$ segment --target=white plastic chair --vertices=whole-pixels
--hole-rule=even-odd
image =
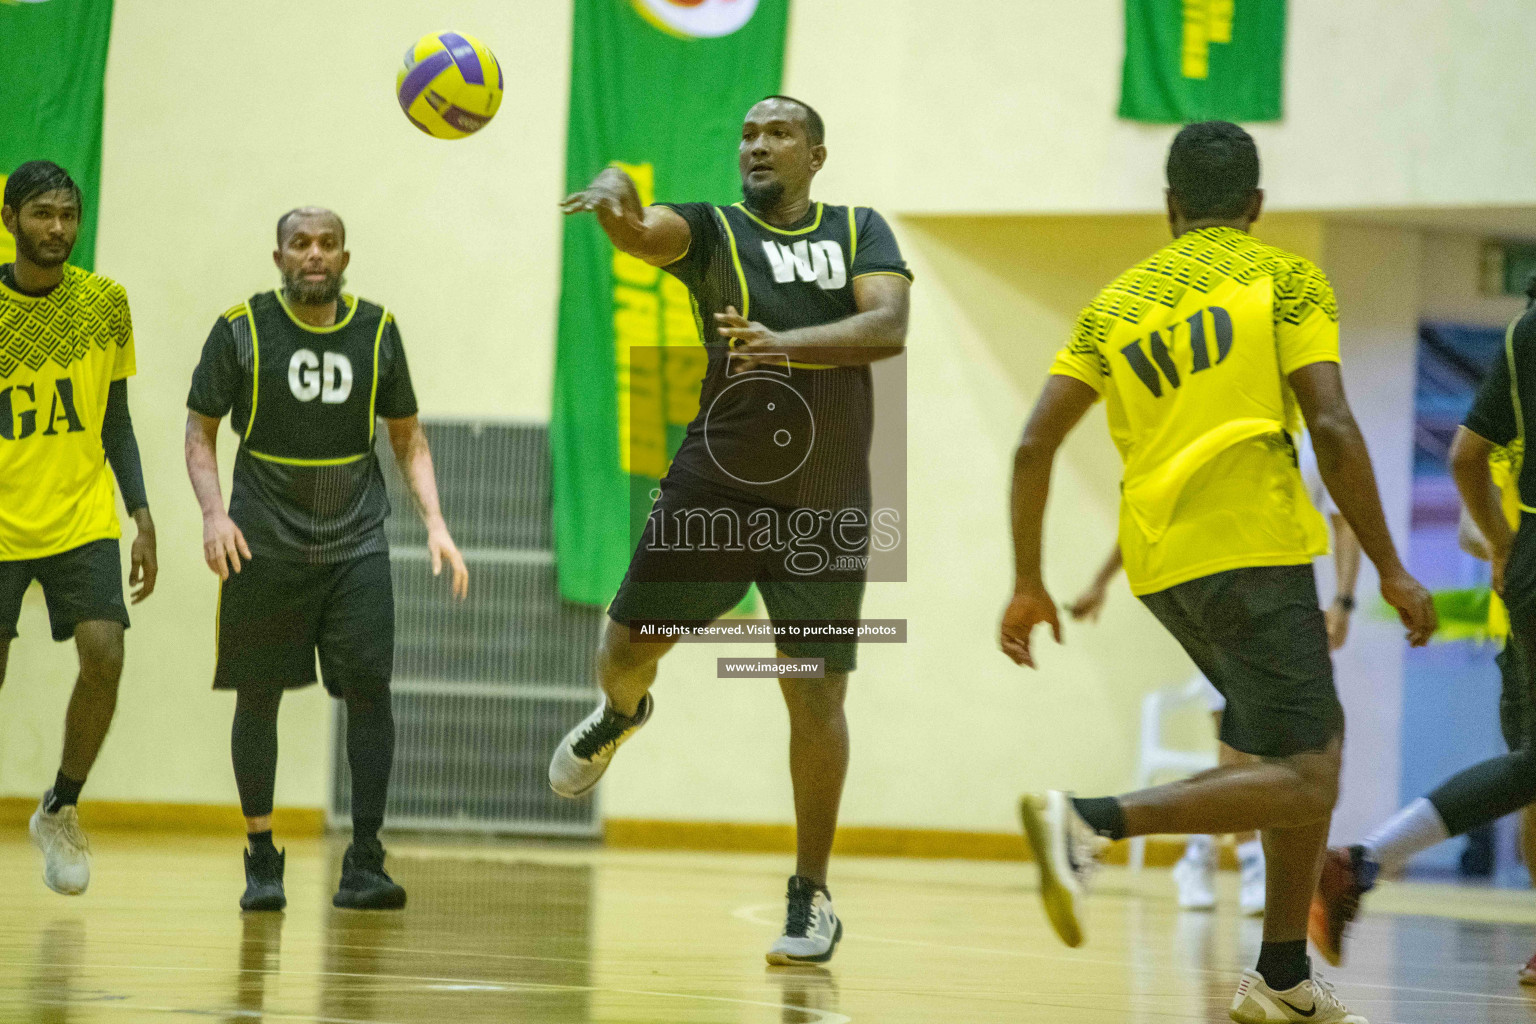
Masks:
[[[1162,746],[1162,725],[1170,714],[1192,704],[1206,705],[1207,694],[1205,678],[1198,673],[1186,683],[1163,688],[1147,695],[1142,702],[1138,759],[1135,789],[1150,787],[1160,777],[1183,777],[1213,768],[1218,764],[1214,751],[1175,750]],[[1144,866],[1145,836],[1131,839],[1129,867],[1138,874]]]

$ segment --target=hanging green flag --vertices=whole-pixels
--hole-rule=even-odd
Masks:
[[[553,468],[553,516],[560,591],[567,600],[606,605],[620,583],[653,492],[697,410],[705,361],[688,292],[680,282],[644,262],[615,251],[593,216],[566,218],[550,437]],[[729,202],[741,198],[736,153],[743,116],[754,102],[780,89],[789,0],[576,0],[566,170],[567,192],[581,189],[608,164],[620,164],[636,182],[643,200]]]
[[[1186,123],[1217,119],[1237,122],[1272,121],[1281,119],[1286,11],[1285,0],[1126,0],[1126,44],[1119,117],[1152,123]]]
[[[82,188],[85,206],[78,239],[70,263],[93,270],[99,192],[104,93],[104,79],[113,8],[113,0],[0,0],[0,121],[0,188],[11,169],[32,159],[48,159],[64,167]],[[14,239],[0,228],[0,264],[14,259]]]

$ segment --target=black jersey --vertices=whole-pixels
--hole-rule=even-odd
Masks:
[[[1517,447],[1523,454],[1526,441],[1526,418],[1536,414],[1536,306],[1532,306],[1506,329],[1504,349],[1483,381],[1473,405],[1464,422],[1466,428],[1501,448]],[[1527,513],[1536,512],[1536,459],[1522,458],[1516,483],[1521,510]]]
[[[692,239],[687,254],[664,269],[689,287],[709,357],[698,410],[673,461],[673,471],[702,477],[724,488],[778,505],[824,509],[867,508],[870,501],[869,454],[873,424],[872,380],[869,366],[829,367],[786,361],[744,372],[718,333],[714,315],[733,306],[741,315],[776,331],[827,324],[856,314],[853,280],[870,274],[893,274],[912,279],[891,230],[875,210],[814,203],[800,225],[779,229],[756,217],[742,205],[666,204],[688,221]]]
[[[394,316],[374,303],[344,295],[336,324],[322,329],[298,321],[277,293],[265,292],[225,312],[215,324],[205,344],[187,402],[191,410],[216,419],[230,413],[231,428],[240,436],[229,513],[255,555],[314,563],[336,562],[388,549],[382,525],[391,508],[373,446],[376,417],[399,418],[414,415],[418,409]]]

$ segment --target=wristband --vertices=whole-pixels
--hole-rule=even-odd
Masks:
[[[1355,609],[1355,598],[1351,595],[1340,595],[1335,598],[1335,604],[1348,614]]]

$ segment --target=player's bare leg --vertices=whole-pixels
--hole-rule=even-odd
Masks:
[[[119,622],[98,620],[79,623],[76,628],[75,637],[79,660],[79,672],[66,715],[64,748],[60,771],[68,778],[84,782],[96,760],[114,715],[124,656],[124,626]]]
[[[81,894],[89,884],[89,843],[79,826],[76,806],[80,791],[97,758],[114,715],[123,660],[123,624],[114,621],[94,620],[80,623],[74,629],[80,669],[66,714],[64,742],[60,768],[53,787],[44,795],[29,824],[30,835],[45,857],[44,881],[52,890],[64,894]]]
[[[572,799],[590,791],[604,774],[618,747],[647,722],[654,704],[648,693],[656,678],[658,661],[676,642],[632,643],[629,626],[608,620],[599,648],[596,669],[599,685],[605,696],[602,704],[563,737],[552,757],[549,769],[550,786],[558,794]]]
[[[842,925],[834,911],[826,880],[849,758],[849,737],[844,707],[848,673],[829,671],[823,679],[781,677],[780,685],[790,719],[790,764],[796,815],[797,873],[789,879],[785,930],[767,954],[770,964],[822,963],[830,959],[842,934]]]

